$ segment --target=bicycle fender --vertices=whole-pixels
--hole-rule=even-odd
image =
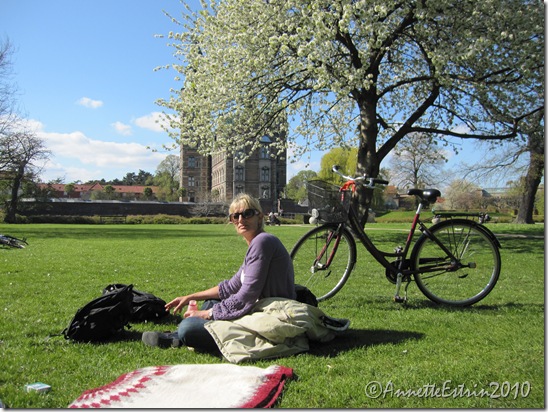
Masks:
[[[466,222],[466,224],[471,224],[475,228],[482,232],[490,238],[500,250],[502,247],[498,239],[495,234],[483,225],[479,223],[469,219],[461,219],[457,218],[455,219],[450,219],[439,222],[428,228],[429,231],[437,227],[445,224],[449,221],[453,222],[458,223]],[[423,236],[428,236],[423,233],[422,237]]]

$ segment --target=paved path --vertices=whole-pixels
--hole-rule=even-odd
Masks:
[[[512,238],[519,238],[528,239],[526,238],[535,239],[544,239],[546,235],[539,235],[517,234],[510,233],[506,234],[502,233],[497,233],[493,232],[497,237]],[[387,227],[378,228],[371,226],[366,225],[364,231],[396,231],[409,233],[409,229],[401,228],[385,228]],[[313,225],[308,224],[296,224],[292,225],[287,225],[285,226],[302,227],[308,227],[312,228]]]
[[[543,239],[546,237],[543,235],[534,235],[514,234],[501,234],[495,233],[495,236],[499,237],[512,238],[522,238],[539,239]]]

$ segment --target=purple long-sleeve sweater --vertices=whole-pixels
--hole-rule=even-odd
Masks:
[[[249,312],[258,299],[276,297],[295,299],[294,274],[292,262],[287,250],[279,239],[270,233],[262,232],[253,239],[249,246],[243,263],[239,270],[232,278],[219,283],[219,294],[221,302],[213,306],[213,318],[217,320],[227,320],[239,318]]]

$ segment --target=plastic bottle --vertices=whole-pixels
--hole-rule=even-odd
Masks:
[[[197,311],[197,301],[195,300],[190,300],[188,304],[187,313],[188,313],[192,312]]]

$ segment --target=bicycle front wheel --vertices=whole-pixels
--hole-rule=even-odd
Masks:
[[[304,235],[295,245],[290,254],[293,262],[295,277],[295,283],[305,286],[315,295],[318,301],[322,301],[332,297],[344,286],[356,262],[356,244],[351,234],[348,230],[337,225],[326,224],[315,228]]]
[[[411,258],[413,269],[419,272],[414,275],[417,285],[424,295],[436,303],[460,306],[466,306],[471,305],[479,301],[489,294],[498,280],[501,268],[501,261],[498,243],[492,234],[477,223],[464,219],[453,219],[438,223],[430,228],[431,236],[422,235],[414,246]],[[436,241],[440,242],[452,255],[448,254]]]
[[[0,235],[0,244],[3,245],[14,248],[24,248],[28,244],[25,239],[19,239],[11,236],[5,235]]]

